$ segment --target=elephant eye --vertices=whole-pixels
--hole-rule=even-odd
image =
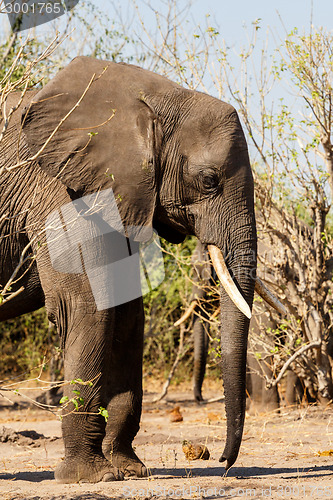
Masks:
[[[207,174],[207,173],[203,175],[202,180],[202,184],[204,188],[204,189],[208,190],[216,188],[219,184],[219,180],[218,176],[214,173],[211,173]]]

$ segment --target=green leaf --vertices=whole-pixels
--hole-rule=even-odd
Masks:
[[[84,383],[82,379],[80,378],[76,378],[78,379],[74,379],[70,381],[70,384],[73,385],[77,383],[82,384]]]
[[[107,422],[109,417],[108,412],[105,408],[101,407],[99,407],[99,412],[98,412],[105,420]]]
[[[60,399],[59,403],[62,404],[68,401],[70,399],[66,396],[64,396]]]
[[[75,407],[76,411],[77,410],[79,409],[79,405],[78,401],[74,398],[72,399],[71,400],[71,401]]]

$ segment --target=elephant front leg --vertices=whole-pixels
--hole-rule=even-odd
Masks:
[[[108,413],[113,417],[108,419],[106,427],[106,434],[103,443],[103,451],[106,458],[110,461],[113,466],[117,468],[127,477],[135,476],[139,477],[143,477],[147,475],[147,469],[135,453],[132,446],[132,442],[139,428],[139,423],[141,412],[141,401],[136,398],[132,390],[128,390],[113,397],[108,406]]]
[[[109,383],[109,393],[110,401],[107,408],[109,417],[106,427],[106,433],[103,443],[103,450],[105,457],[109,459],[113,465],[121,470],[126,477],[133,476],[143,477],[147,475],[147,469],[133,450],[132,443],[139,429],[142,406],[142,368],[144,320],[142,298],[117,306],[116,311],[115,330],[112,344],[111,369]]]
[[[101,446],[102,442],[102,432],[105,427],[101,416],[92,416],[80,418],[74,411],[73,415],[64,416],[62,429],[65,446],[65,458],[57,467],[55,473],[55,479],[61,483],[75,483],[80,482],[95,483],[101,481],[111,481],[123,479],[124,475],[121,470],[111,464],[103,455]],[[87,411],[96,410],[94,407],[81,408],[80,411]]]
[[[62,429],[65,448],[65,458],[56,468],[55,477],[58,482],[65,483],[110,481],[122,479],[124,474],[106,459],[102,451],[102,442],[105,435],[105,419],[100,413],[100,408],[107,406],[108,401],[106,393],[108,374],[111,358],[110,354],[112,338],[112,326],[113,320],[111,311],[94,312],[90,314],[77,308],[73,311],[73,315],[66,329],[66,333],[64,359],[65,379],[72,382],[65,387],[64,394],[67,398],[68,404],[63,410]],[[75,403],[69,402],[75,398]],[[80,379],[77,383],[73,381]]]

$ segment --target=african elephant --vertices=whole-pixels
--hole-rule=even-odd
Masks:
[[[71,399],[73,389],[80,391],[84,406],[77,411],[67,409],[61,423],[66,456],[55,472],[56,479],[64,483],[121,479],[125,475],[145,476],[146,469],[133,450],[132,442],[139,429],[142,401],[143,302],[138,287],[140,275],[129,257],[137,257],[140,242],[147,242],[154,231],[172,243],[181,243],[187,235],[194,235],[209,247],[221,284],[221,328],[222,360],[227,416],[227,441],[220,461],[226,461],[227,470],[235,462],[241,443],[245,412],[246,347],[256,275],[256,234],[253,181],[245,138],[236,112],[232,106],[203,93],[185,89],[162,76],[135,66],[78,56],[41,90],[26,96],[24,112],[16,111],[0,147],[1,198],[0,282],[3,286],[15,270],[21,256],[32,252],[34,257],[25,261],[21,275],[11,286],[12,297],[0,306],[0,321],[37,309],[45,304],[49,319],[57,326],[63,347],[65,379],[76,383],[65,387],[65,394]],[[7,110],[19,100],[13,94],[7,101]],[[121,291],[128,299],[111,302],[125,284]],[[106,408],[109,415],[107,423],[100,414],[100,408]],[[111,292],[108,287],[109,274],[113,276]]]

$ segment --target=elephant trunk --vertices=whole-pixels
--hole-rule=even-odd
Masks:
[[[230,289],[224,288],[222,280],[217,272],[221,285],[221,351],[226,413],[227,417],[227,436],[225,448],[220,460],[221,462],[227,460],[226,469],[230,468],[237,458],[242,438],[245,415],[246,397],[246,373],[247,339],[250,319],[253,296],[256,276],[256,247],[255,236],[252,241],[248,241],[242,247],[238,247],[233,259],[229,254],[228,263],[228,268],[232,276],[233,286],[238,293],[230,293]],[[222,253],[215,247],[220,254],[223,260]],[[244,302],[240,310],[239,304]]]
[[[231,311],[236,307],[230,304],[228,312],[222,309],[221,316],[221,324],[227,327],[222,326],[221,339],[222,373],[224,385],[225,404],[227,419],[227,437],[224,451],[220,459],[221,463],[226,460],[226,469],[228,469],[233,465],[237,458],[242,438],[245,415],[246,399],[246,365],[247,343],[247,332],[250,320],[237,310]],[[224,300],[224,308],[226,303],[230,301],[229,297]],[[243,332],[237,335],[237,331]],[[243,337],[246,330],[246,338]]]

